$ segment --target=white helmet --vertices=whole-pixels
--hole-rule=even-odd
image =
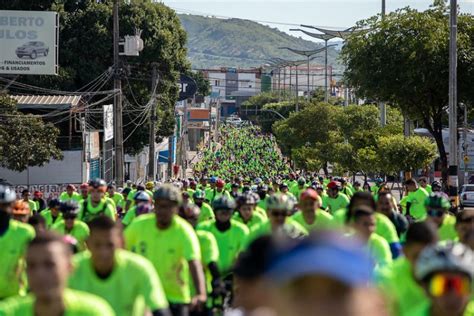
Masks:
[[[14,191],[9,186],[1,185],[0,186],[0,203],[10,203],[15,201],[16,199],[16,195]]]

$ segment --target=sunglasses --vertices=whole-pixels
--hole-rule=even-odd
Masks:
[[[428,210],[427,212],[428,216],[433,217],[441,217],[443,216],[445,212],[444,211],[436,210]]]
[[[287,212],[283,211],[272,211],[271,214],[272,216],[277,217],[285,217],[287,216]]]
[[[429,292],[432,296],[436,297],[440,297],[452,291],[461,296],[470,295],[471,286],[470,285],[470,279],[466,276],[449,276],[441,274],[437,274],[432,277],[429,283]]]

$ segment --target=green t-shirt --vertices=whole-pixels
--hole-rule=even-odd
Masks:
[[[191,302],[190,289],[190,277],[188,261],[196,260],[200,260],[200,248],[198,239],[191,225],[181,218],[177,216],[173,217],[170,227],[166,229],[158,229],[155,214],[145,214],[135,219],[127,228],[124,233],[126,248],[145,257],[150,260],[157,271],[164,288],[168,301],[175,304],[187,304]]]
[[[209,220],[198,225],[197,229],[207,231],[213,234],[217,242],[219,251],[219,259],[217,262],[220,272],[224,275],[228,273],[232,267],[239,254],[243,251],[246,244],[249,233],[248,229],[245,225],[234,220],[231,220],[231,228],[223,233],[216,228],[215,220]]]
[[[376,224],[375,233],[380,236],[384,238],[389,244],[396,243],[400,241],[395,227],[388,217],[380,213],[376,212],[375,214]],[[335,226],[336,225],[341,228],[346,224],[346,219],[348,210],[345,208],[337,211],[333,214]]]
[[[408,316],[414,315],[410,312],[419,306],[428,302],[428,299],[425,294],[423,289],[414,278],[411,263],[404,257],[400,257],[394,261],[392,265],[383,269],[382,277],[378,280],[378,284],[385,295],[390,306],[391,315]]]
[[[428,300],[421,305],[418,305],[418,307],[411,310],[409,315],[412,316],[431,316],[431,304]],[[462,316],[474,316],[474,301],[472,301],[468,303],[468,304],[465,311]]]
[[[114,194],[113,196],[109,196],[111,195],[107,193],[107,197],[111,198],[114,202],[115,206],[118,207],[123,205],[123,201],[124,199],[123,195],[118,192],[114,192]]]
[[[92,266],[91,255],[89,251],[78,254],[74,258],[74,271],[69,280],[69,287],[73,289],[90,293],[98,296],[107,301],[114,310],[117,316],[142,316],[147,308],[153,311],[168,308],[168,303],[159,278],[152,264],[146,259],[136,254],[124,250],[118,249],[115,253],[115,262],[114,269],[108,278],[104,279],[98,277]]]
[[[342,193],[338,193],[337,197],[336,198],[332,198],[328,196],[327,195],[326,202],[329,214],[333,214],[338,210],[345,208],[349,205],[349,199],[346,195]]]
[[[123,219],[122,220],[122,224],[125,226],[127,226],[131,224],[133,220],[137,217],[136,212],[136,206],[133,206],[127,211]]]
[[[82,196],[77,192],[73,192],[73,194],[71,196],[65,191],[60,194],[59,199],[62,202],[64,202],[72,200],[79,203],[82,199]]]
[[[46,223],[46,228],[49,229],[56,223],[62,219],[62,213],[58,211],[58,216],[55,218],[53,218],[51,209],[46,209],[42,211],[41,210],[40,215],[45,219]]]
[[[458,236],[457,232],[455,228],[456,220],[455,216],[454,216],[450,214],[446,214],[443,220],[443,221],[442,225],[438,228],[439,240],[440,241],[454,241],[458,239]]]
[[[116,211],[115,207],[112,202],[107,201],[104,197],[99,204],[95,207],[92,206],[90,195],[87,199],[87,203],[83,201],[80,205],[80,209],[78,219],[79,219],[87,223],[96,217],[101,216],[99,215],[104,215],[111,218],[115,221],[116,215]],[[87,210],[83,209],[85,204],[87,204]]]
[[[285,223],[282,228],[283,233],[291,238],[298,238],[303,237],[308,235],[308,231],[301,225],[297,222],[291,218],[287,218]],[[249,244],[256,239],[262,236],[268,235],[272,235],[272,228],[270,220],[267,219],[265,222],[252,232],[248,239],[248,244]]]
[[[101,298],[94,295],[69,289],[65,289],[64,292],[63,297],[65,305],[65,312],[62,316],[114,316],[115,314],[110,306]],[[35,316],[34,309],[35,298],[31,295],[24,297],[16,297],[0,302],[0,316]]]
[[[38,208],[39,204],[38,204],[34,201],[29,199],[27,202],[30,210],[30,213],[33,214],[33,213],[38,211]]]
[[[420,220],[424,218],[426,215],[427,209],[426,211],[425,202],[426,199],[429,195],[427,191],[421,187],[419,187],[416,191],[412,192],[409,193],[407,199],[407,203],[411,203],[410,210],[410,215],[414,217],[416,220]],[[406,214],[406,209],[405,212]]]
[[[204,201],[202,205],[200,208],[201,211],[198,219],[198,223],[204,222],[205,221],[214,219],[215,217],[212,207],[207,203],[205,202]]]
[[[86,240],[88,239],[90,232],[88,225],[83,222],[76,219],[73,226],[72,230],[67,233],[64,220],[57,221],[52,227],[52,231],[53,230],[63,235],[69,235],[73,237],[77,240],[78,244],[78,248],[81,252],[86,249]]]
[[[249,233],[251,233],[267,220],[266,219],[266,218],[261,215],[261,214],[254,211],[253,211],[252,215],[250,219],[247,223],[244,223],[244,219],[240,216],[239,212],[236,212],[233,217],[233,219],[247,226],[249,230]]]
[[[9,222],[9,228],[4,234],[0,236],[0,300],[9,297],[17,295],[25,288],[25,285],[21,283],[24,270],[24,261],[23,259],[24,253],[28,244],[35,236],[35,232],[32,226],[11,219]]]
[[[201,252],[201,260],[203,267],[205,275],[206,281],[206,285],[207,293],[212,293],[212,286],[211,284],[212,280],[212,276],[209,270],[208,265],[212,262],[218,262],[219,256],[219,250],[217,242],[213,234],[209,232],[201,230],[197,230],[196,233],[199,241]],[[194,296],[196,292],[194,284],[190,284],[191,295]]]
[[[370,237],[367,244],[368,249],[371,256],[374,260],[377,268],[382,268],[388,266],[393,263],[390,247],[388,243],[384,238],[380,236],[375,233],[373,233]]]
[[[313,231],[320,230],[329,229],[333,228],[333,216],[327,212],[323,210],[315,210],[315,221],[311,224],[307,223],[304,218],[302,211],[296,212],[291,218],[296,222],[303,226],[308,232]]]

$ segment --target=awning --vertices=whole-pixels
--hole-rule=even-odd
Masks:
[[[18,109],[22,110],[25,109],[48,109],[57,110],[55,109],[65,110],[77,107],[81,100],[81,96],[73,95],[66,96],[60,95],[11,95],[9,96],[17,101]]]

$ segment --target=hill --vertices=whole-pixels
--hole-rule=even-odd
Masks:
[[[277,29],[254,22],[240,19],[223,19],[185,14],[180,14],[179,18],[188,34],[188,56],[192,63],[193,68],[207,68],[224,66],[231,67],[258,67],[265,63],[266,59],[276,57],[294,60],[300,59],[299,55],[278,48],[284,46],[302,50],[309,50],[319,48],[324,45],[292,36]],[[337,63],[338,49],[329,48],[329,64],[338,69],[342,67]],[[313,62],[320,64],[324,63],[323,52],[320,57]]]

